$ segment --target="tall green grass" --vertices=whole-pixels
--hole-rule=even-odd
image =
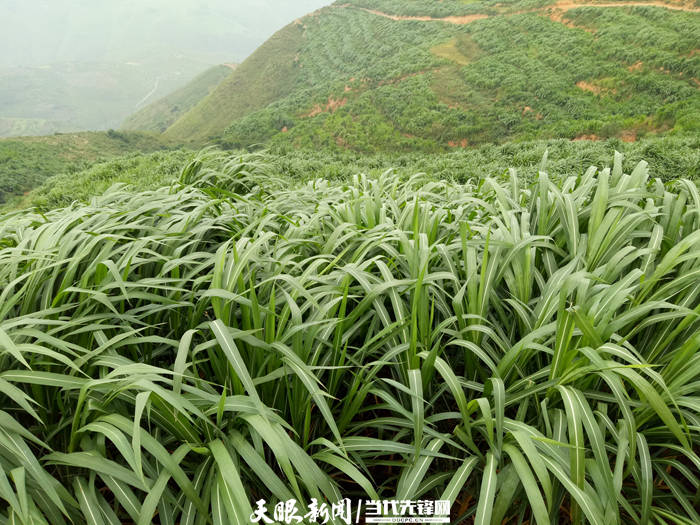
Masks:
[[[453,523],[698,523],[700,425],[700,197],[695,183],[680,180],[666,184],[651,178],[644,162],[625,175],[618,155],[611,170],[590,169],[580,176],[549,176],[543,167],[535,183],[524,184],[517,175],[462,184],[398,178],[389,172],[377,178],[358,176],[345,183],[317,180],[301,185],[276,176],[257,156],[223,159],[210,153],[194,159],[171,188],[133,194],[117,187],[92,202],[42,214],[16,213],[0,217],[0,523],[180,524],[247,523],[255,500],[367,498],[433,498],[453,501]]]

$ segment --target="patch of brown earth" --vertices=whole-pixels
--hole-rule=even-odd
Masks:
[[[546,11],[546,16],[551,20],[555,22],[560,23],[568,27],[577,29],[581,29],[589,33],[595,33],[595,30],[592,28],[575,24],[574,22],[565,18],[567,11],[556,9]]]
[[[576,85],[579,89],[597,94],[600,94],[602,90],[600,87],[588,82],[584,81],[580,81],[576,83]]]
[[[617,90],[614,88],[603,87],[593,82],[584,81],[580,81],[575,84],[581,90],[593,93],[597,95],[604,94],[602,95],[612,94],[616,94]],[[610,79],[602,79],[603,82]]]
[[[566,11],[582,7],[598,7],[602,8],[617,7],[640,7],[649,6],[666,8],[672,10],[677,10],[691,12],[700,12],[700,10],[684,3],[674,3],[655,1],[643,2],[603,2],[599,3],[591,2],[575,2],[568,0],[564,0],[553,5],[554,8]]]
[[[529,106],[525,106],[522,111],[521,115],[524,116],[529,113],[533,113],[533,109]],[[541,120],[543,119],[543,115],[539,112],[534,115],[535,120]]]
[[[302,118],[309,118],[314,117],[322,113],[327,112],[333,113],[338,109],[346,105],[348,100],[346,98],[340,99],[336,99],[331,96],[325,106],[317,104],[313,107],[309,113],[302,115]]]
[[[333,99],[331,96],[326,107],[327,110],[333,112],[339,108],[345,106],[347,103],[347,98],[339,99]]]
[[[369,13],[396,21],[438,21],[458,25],[465,25],[478,19],[488,18],[488,15],[484,14],[479,14],[459,16],[436,17],[426,16],[417,16],[393,15],[376,10],[365,8],[357,8]]]
[[[630,143],[635,142],[637,138],[637,134],[636,130],[625,130],[620,133],[620,138],[623,142]]]

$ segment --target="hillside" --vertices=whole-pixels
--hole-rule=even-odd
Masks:
[[[42,137],[24,137],[0,139],[0,204],[14,196],[20,195],[43,183],[47,178],[63,173],[76,173],[85,169],[97,162],[135,152],[150,152],[168,148],[163,139],[155,135],[144,133],[107,131],[109,132],[87,132],[68,134],[58,134]]]
[[[248,58],[209,95],[177,121],[164,134],[175,141],[201,143],[210,139],[220,137],[228,125],[235,120],[244,117],[292,94],[299,86],[297,57],[302,50],[304,39],[304,30],[301,23],[294,23],[282,29],[274,35]]]
[[[351,0],[326,7],[292,23],[263,45],[214,91],[165,132],[170,139],[199,143],[216,140],[232,148],[261,143],[317,148],[352,149],[363,152],[398,151],[437,152],[477,144],[558,137],[573,139],[605,139],[613,136],[629,142],[649,134],[697,132],[700,119],[700,57],[697,46],[700,39],[700,8],[695,4],[668,2],[618,2],[592,3],[529,1],[493,3],[446,1]]]
[[[163,132],[182,116],[208,95],[235,69],[235,65],[219,65],[210,68],[179,89],[148,105],[126,119],[121,126],[122,130],[137,131]]]

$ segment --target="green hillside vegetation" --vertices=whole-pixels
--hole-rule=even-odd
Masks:
[[[107,131],[109,132],[88,132],[69,134],[58,134],[42,137],[27,137],[0,139],[0,204],[14,196],[20,195],[41,184],[50,177],[61,173],[74,174],[87,168],[96,162],[138,151],[147,152],[166,149],[166,144],[161,137],[145,133]]]
[[[681,178],[695,179],[700,184],[700,135],[690,137],[649,137],[630,144],[614,139],[603,141],[571,141],[564,139],[490,145],[456,150],[443,154],[430,154],[418,153],[368,155],[346,150],[321,152],[310,150],[281,149],[258,152],[259,157],[277,174],[295,181],[304,181],[321,178],[337,181],[347,181],[360,174],[376,177],[390,170],[404,181],[418,172],[434,180],[453,180],[458,182],[503,176],[509,168],[516,168],[522,180],[535,180],[543,155],[548,154],[548,166],[553,173],[583,174],[589,166],[608,167],[615,151],[623,153],[623,168],[630,172],[641,160],[647,160],[651,175],[665,181]],[[38,187],[12,203],[11,208],[36,207],[44,211],[68,205],[75,201],[86,203],[115,184],[127,184],[132,191],[152,190],[175,182],[180,174],[179,169],[185,159],[195,154],[189,151],[176,150],[149,154],[134,154],[99,163],[79,172],[69,172],[51,177]]]
[[[75,201],[87,202],[92,198],[100,195],[114,185],[128,185],[131,191],[139,191],[155,189],[172,183],[178,178],[182,164],[195,153],[181,150],[147,153],[136,153],[97,163],[86,169],[75,173],[67,172],[50,177],[44,183],[13,203],[13,207],[18,209],[32,207],[46,210],[68,206]]]
[[[544,161],[535,176],[522,177],[515,171],[461,183],[417,175],[402,180],[396,175],[301,181],[280,174],[258,154],[227,158],[211,151],[185,164],[177,181],[155,191],[132,192],[117,187],[90,202],[41,214],[27,211],[0,215],[0,524],[160,523],[165,524],[248,523],[255,501],[297,500],[301,510],[313,500],[440,499],[452,502],[451,523],[698,524],[700,425],[697,391],[700,380],[700,193],[691,180],[657,180],[643,161],[627,172],[619,154],[607,161],[611,169],[550,173]]]
[[[155,102],[150,104],[131,116],[122,124],[121,129],[126,130],[150,131],[162,133],[184,114],[191,109],[214,90],[224,79],[230,75],[233,66],[220,65],[210,68],[183,87]]]
[[[277,100],[290,95],[298,87],[296,81],[297,57],[303,46],[303,29],[300,23],[294,23],[279,31],[249,57],[209,95],[172,125],[165,134],[169,139],[185,143],[201,143],[219,137],[226,127],[234,120],[242,117],[253,111],[260,109]]]
[[[213,140],[233,149],[259,143],[366,152],[399,151],[445,152],[453,148],[487,143],[552,138],[587,138],[595,140],[616,137],[629,141],[660,133],[697,133],[700,120],[700,54],[696,53],[700,35],[699,7],[685,5],[682,10],[651,6],[572,6],[545,2],[507,2],[495,7],[491,3],[378,1],[341,2],[318,11],[285,28],[240,66],[239,70],[165,133],[171,138],[202,143]],[[460,17],[450,23],[438,20],[396,20],[389,17]]]

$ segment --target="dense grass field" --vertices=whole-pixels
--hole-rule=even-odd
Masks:
[[[605,170],[550,170],[544,160],[536,174],[444,181],[421,175],[405,178],[393,174],[299,181],[283,175],[261,155],[226,156],[208,151],[185,164],[177,181],[159,190],[136,192],[117,187],[89,202],[40,213],[25,211],[0,215],[0,499],[0,524],[161,524],[248,523],[254,501],[357,498],[446,499],[452,502],[452,523],[698,524],[700,450],[700,195],[694,181],[656,179],[643,161],[628,170],[619,154]]]
[[[345,181],[360,173],[375,177],[390,169],[403,180],[422,172],[430,179],[463,182],[469,179],[481,179],[487,176],[503,176],[511,168],[517,168],[520,178],[529,181],[535,180],[543,156],[548,153],[548,166],[555,173],[583,174],[591,164],[603,168],[610,166],[615,150],[624,153],[623,168],[629,172],[642,160],[647,161],[652,175],[665,181],[682,178],[700,181],[700,137],[687,135],[647,138],[630,144],[616,139],[597,141],[542,140],[459,149],[447,154],[426,154],[418,153],[365,155],[351,151],[336,152],[272,148],[258,153],[276,174],[297,181],[304,181],[321,178],[337,181]],[[194,156],[194,151],[172,150],[152,153],[135,153],[96,163],[81,171],[67,170],[51,177],[22,197],[13,199],[5,208],[12,209],[35,207],[44,210],[67,206],[76,201],[87,203],[93,197],[101,194],[114,184],[126,184],[134,191],[153,190],[176,180],[183,161]]]

